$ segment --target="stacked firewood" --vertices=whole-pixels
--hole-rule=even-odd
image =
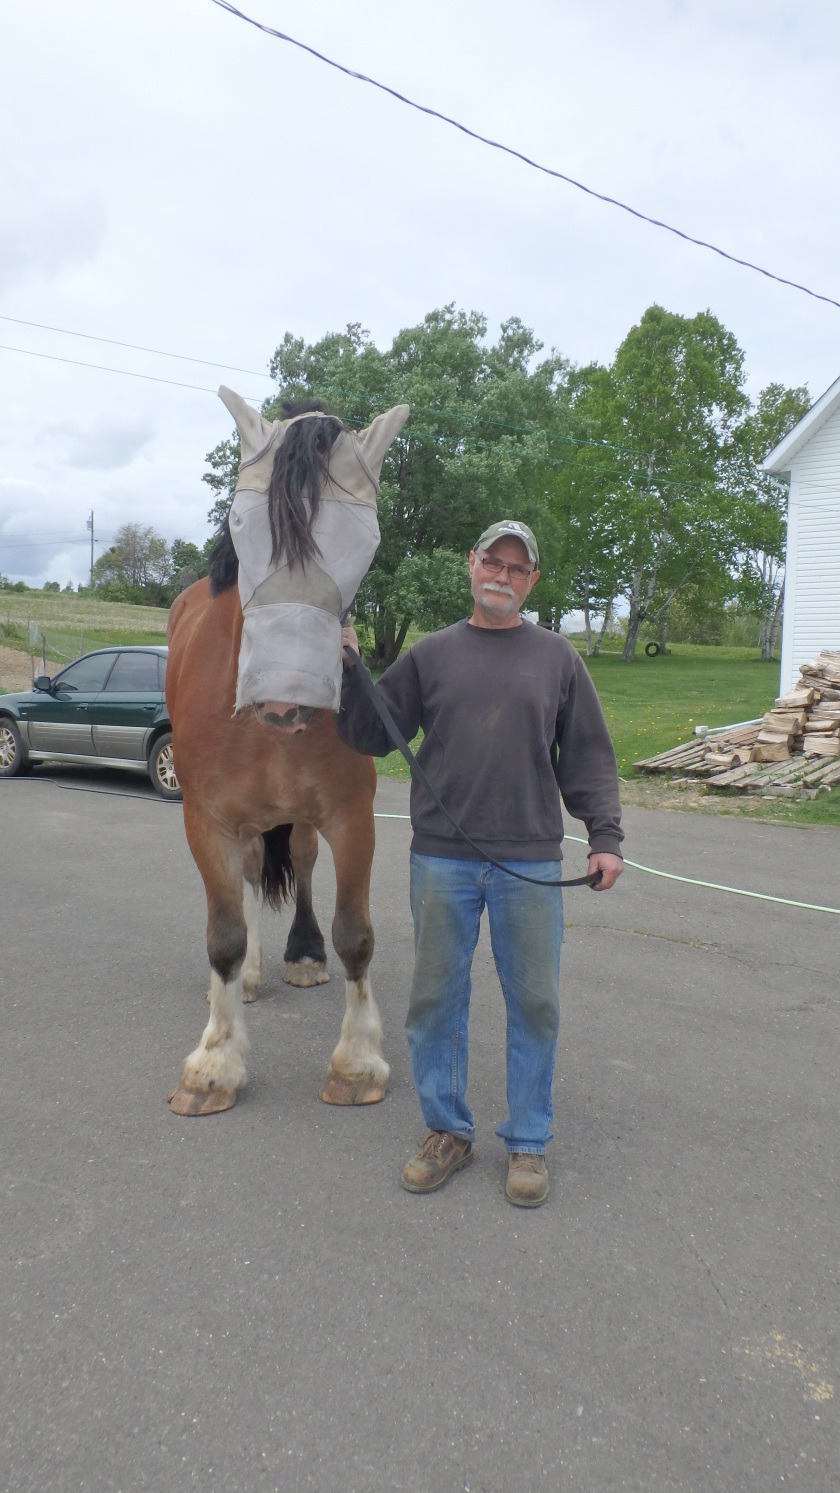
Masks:
[[[804,752],[806,756],[840,757],[840,651],[823,650],[817,658],[801,666],[799,679],[794,689],[778,698],[773,709],[765,714],[752,754],[753,762],[776,762],[788,760],[794,753]]]
[[[818,755],[828,757],[840,756],[840,650],[822,650],[816,659],[801,666],[799,686],[806,691],[813,690],[813,698],[807,709],[803,746],[806,755]]]
[[[685,783],[698,778],[706,779],[710,787],[768,794],[781,793],[812,797],[840,784],[840,650],[823,650],[816,658],[802,665],[796,687],[779,697],[762,720],[708,732],[698,728],[705,738],[686,741],[676,747],[634,765],[648,772],[667,773],[672,783]]]

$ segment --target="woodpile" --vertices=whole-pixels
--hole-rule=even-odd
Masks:
[[[840,752],[840,650],[823,650],[816,658],[802,665],[796,687],[778,698],[762,720],[709,733],[703,740],[691,740],[657,756],[634,763],[636,767],[648,772],[667,773],[673,783],[686,783],[698,778],[706,779],[710,788],[730,788],[770,796],[813,797],[840,782]]]
[[[818,657],[800,668],[799,691],[811,696],[806,709],[802,748],[807,756],[840,757],[840,650],[822,650]]]

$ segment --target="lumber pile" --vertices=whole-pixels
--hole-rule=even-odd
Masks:
[[[807,756],[816,756],[828,758],[840,757],[840,650],[823,650],[816,658],[800,667],[800,677],[797,688],[800,693],[810,695],[803,730],[802,748]]]
[[[686,784],[699,778],[708,780],[708,787],[760,793],[764,796],[812,797],[840,783],[840,650],[823,650],[816,658],[801,666],[799,679],[792,690],[780,696],[759,721],[709,732],[703,740],[690,740],[664,753],[635,763],[636,767],[651,773],[667,773],[673,784]]]
[[[693,738],[667,751],[634,764],[638,768],[652,772],[689,772],[695,776],[708,776],[713,772],[750,763],[752,750],[760,728],[760,722],[751,722],[743,725],[722,728],[701,739]]]

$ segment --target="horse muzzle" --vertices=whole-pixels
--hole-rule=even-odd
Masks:
[[[286,702],[266,701],[255,705],[254,709],[258,719],[275,729],[287,734],[296,734],[308,729],[315,708]]]

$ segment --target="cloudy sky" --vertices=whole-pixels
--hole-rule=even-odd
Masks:
[[[0,571],[30,584],[86,579],[89,512],[104,546],[126,520],[151,524],[167,537],[205,541],[210,493],[201,480],[206,452],[232,428],[213,390],[223,380],[255,400],[272,391],[265,365],[286,329],[310,339],[358,320],[382,343],[446,301],[486,313],[492,329],[515,313],[573,361],[606,360],[652,301],[688,316],[708,307],[734,332],[746,353],[751,393],[772,380],[808,385],[815,397],[840,373],[840,311],[726,262],[551,180],[234,19],[208,0],[0,0],[0,314],[0,361]],[[533,0],[527,5],[475,0],[240,0],[240,9],[427,104],[641,210],[840,300],[840,175],[836,166],[840,97],[840,8],[831,0]],[[23,320],[220,363],[210,367],[18,324]],[[175,381],[168,384],[53,360],[61,357]]]

